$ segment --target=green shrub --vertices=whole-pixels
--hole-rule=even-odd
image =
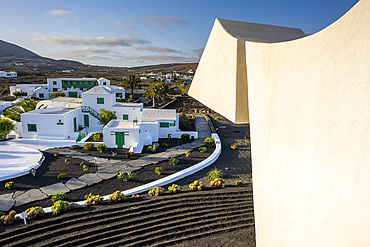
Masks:
[[[191,153],[190,151],[186,151],[185,153],[186,157],[189,157]]]
[[[148,192],[149,196],[158,196],[164,193],[165,189],[164,191],[164,188],[160,187],[155,187]]]
[[[55,202],[60,200],[64,200],[65,198],[65,193],[63,192],[59,192],[61,193],[58,193],[52,196],[52,201]]]
[[[83,171],[86,172],[87,172],[89,168],[88,165],[83,165]]]
[[[64,179],[68,176],[64,173],[62,173],[58,175],[57,178],[58,179]]]
[[[92,135],[92,139],[96,142],[98,142],[100,140],[101,134],[102,133],[97,133]]]
[[[215,145],[215,140],[213,138],[207,137],[209,138],[206,138],[204,142],[209,146],[211,146]]]
[[[86,201],[85,203],[89,205],[91,204],[94,205],[98,204],[103,202],[103,197],[102,197],[99,195],[93,195],[91,192],[90,194],[85,196]]]
[[[123,201],[127,199],[127,197],[119,191],[114,192],[109,198],[109,201],[112,202],[118,202]]]
[[[105,152],[107,148],[107,146],[103,144],[98,144],[97,147],[97,151],[99,151],[101,153]]]
[[[27,92],[23,92],[22,90],[18,91],[14,91],[13,94],[14,96],[19,97],[23,96],[27,96]]]
[[[95,149],[95,145],[92,143],[86,143],[85,145],[84,143],[83,149],[86,150],[90,150],[91,151]]]
[[[155,153],[158,146],[154,144],[150,146],[146,149],[149,151],[154,153],[154,151]]]
[[[205,147],[201,147],[197,150],[199,150],[199,152],[203,153],[207,152],[207,148]]]
[[[28,219],[32,219],[43,216],[46,214],[42,207],[31,207],[26,210],[27,216]]]
[[[68,208],[69,202],[60,200],[58,201],[56,201],[52,207],[52,209],[53,215],[57,215],[68,210]]]
[[[190,190],[194,191],[197,190],[204,190],[206,187],[203,183],[197,180],[195,181],[189,185]]]
[[[225,180],[221,178],[216,178],[211,181],[210,182],[211,187],[220,187],[224,188],[225,186]]]
[[[4,215],[5,215],[5,213],[1,211],[0,212],[0,217]]]
[[[5,188],[10,189],[14,188],[15,187],[15,183],[12,181],[10,181],[5,184]]]
[[[124,177],[124,173],[120,173],[117,175],[117,179],[118,178],[120,179]]]
[[[14,223],[15,222],[21,218],[19,217],[14,216],[16,215],[16,211],[13,210],[9,212],[9,215],[5,215],[5,214],[0,217],[0,225],[10,225]]]
[[[174,184],[170,186],[169,185],[168,190],[172,193],[177,193],[181,191],[182,189],[180,185]]]
[[[62,92],[54,92],[50,94],[50,97],[54,97],[52,98],[57,97],[63,97],[66,95]]]
[[[223,120],[219,117],[216,117],[215,120],[217,121],[221,121]]]
[[[135,177],[136,174],[135,173],[131,171],[132,172],[127,172],[127,175],[123,176],[123,181],[127,181],[134,177]]]
[[[207,173],[206,172],[206,177],[207,177],[212,180],[214,180],[216,178],[223,178],[225,177],[224,173],[220,170],[219,171],[216,167],[214,170],[212,170]]]
[[[155,173],[159,175],[160,175],[164,172],[164,168],[162,166],[160,167],[156,167],[155,169]]]
[[[166,143],[164,143],[163,142],[162,147],[167,148],[170,146]]]
[[[173,157],[172,156],[169,160],[169,164],[172,165],[177,165],[180,161],[177,159]]]
[[[190,134],[187,134],[185,133],[181,135],[181,139],[185,141],[186,143],[190,138]]]

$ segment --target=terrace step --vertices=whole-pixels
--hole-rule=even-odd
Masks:
[[[39,222],[33,220],[28,226],[10,229],[0,234],[0,246],[27,246],[35,244],[39,246],[48,246],[52,240],[53,246],[115,246],[119,245],[136,246],[144,246],[148,244],[173,242],[172,238],[181,239],[194,239],[200,234],[211,234],[221,229],[239,229],[238,226],[242,227],[253,225],[253,200],[251,191],[240,188],[216,191],[185,192],[174,195],[166,195],[137,202],[127,202],[112,204],[105,208],[104,205],[88,208],[92,210],[74,211],[64,215],[50,217]],[[154,212],[156,217],[152,218]]]

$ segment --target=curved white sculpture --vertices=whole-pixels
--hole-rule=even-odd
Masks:
[[[234,122],[244,122],[249,116],[252,147],[253,181],[257,246],[370,246],[370,101],[370,0],[361,0],[345,15],[335,23],[314,35],[287,42],[273,43],[245,41],[245,61],[239,60],[239,53],[228,53],[224,50],[242,46],[237,40],[230,41],[231,36],[221,35],[226,29],[213,29],[202,58],[189,94],[198,99]],[[206,72],[212,69],[220,70],[219,74],[226,74],[218,81],[210,73],[211,82],[206,80]],[[214,54],[214,62],[224,58],[224,67],[217,63],[213,66],[211,52],[215,52],[211,42],[219,46],[219,52]],[[246,78],[236,77],[244,66]],[[208,97],[215,92],[219,93],[218,97]],[[211,37],[216,35],[220,40],[216,41]],[[225,42],[225,48],[217,43]]]

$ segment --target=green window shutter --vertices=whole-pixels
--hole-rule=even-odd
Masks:
[[[27,124],[28,130],[28,132],[37,132],[37,128],[36,124]]]
[[[44,94],[43,93],[39,93],[39,97],[40,99],[44,98]]]
[[[126,114],[123,114],[123,120],[128,120],[129,118],[130,117]]]
[[[58,92],[58,88],[53,88],[53,92]]]
[[[97,98],[97,104],[104,104],[104,98]]]
[[[106,85],[106,82],[103,82],[103,85]]]
[[[160,122],[160,128],[169,128],[169,122]]]
[[[53,85],[57,85],[57,82],[55,81],[53,81]]]
[[[175,126],[175,121],[172,123],[170,123],[170,126]]]

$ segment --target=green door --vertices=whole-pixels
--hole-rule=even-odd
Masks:
[[[77,123],[76,118],[77,117],[73,118],[74,130],[74,132],[77,132]]]
[[[122,132],[115,132],[115,136],[116,144],[118,148],[123,148],[123,147],[125,144],[124,134],[126,133]]]
[[[70,92],[68,93],[70,98],[71,97],[77,98],[77,92]]]
[[[84,125],[85,127],[89,127],[89,115],[84,115]]]

